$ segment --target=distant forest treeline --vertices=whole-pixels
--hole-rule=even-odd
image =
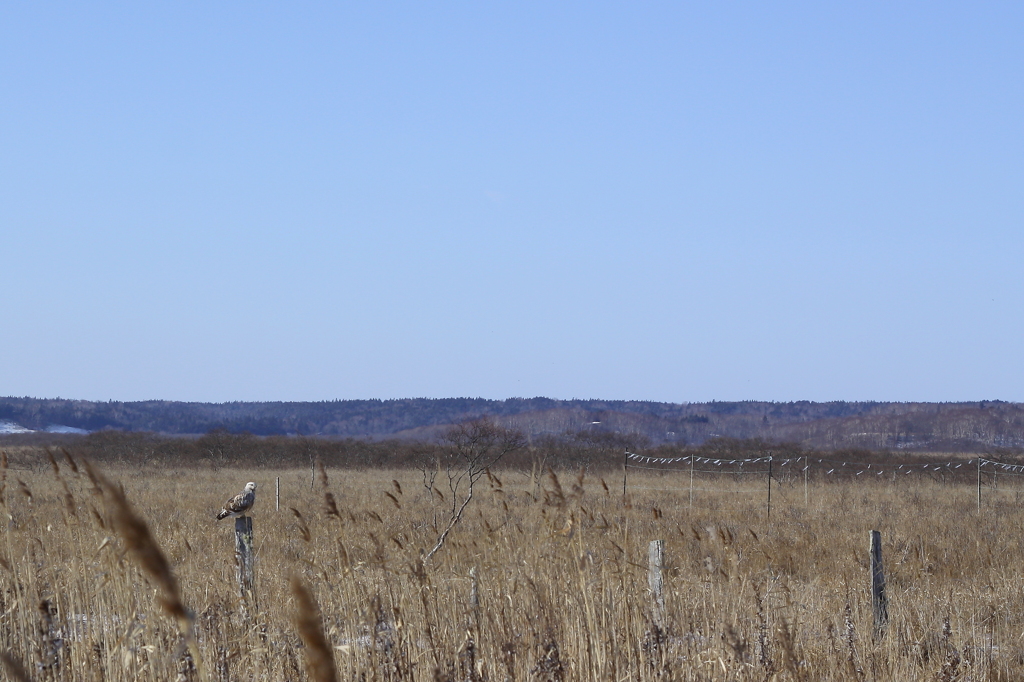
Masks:
[[[114,402],[0,397],[0,420],[39,430],[58,425],[94,431],[116,430],[174,435],[200,435],[214,431],[261,436],[310,436],[371,441],[432,441],[448,426],[487,414],[502,425],[521,430],[532,441],[545,437],[618,434],[641,446],[699,446],[723,438],[785,442],[819,450],[845,449],[982,452],[997,449],[1024,451],[1024,404],[997,401],[957,403],[827,402],[717,402],[680,404],[637,401],[559,400],[544,398],[516,398],[500,401],[470,398],[288,402],[189,403],[168,401]]]

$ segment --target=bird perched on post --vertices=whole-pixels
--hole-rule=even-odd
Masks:
[[[256,483],[252,482],[248,482],[244,488],[243,492],[228,500],[221,511],[217,514],[216,519],[220,520],[229,516],[237,518],[244,515],[253,507],[255,500]]]

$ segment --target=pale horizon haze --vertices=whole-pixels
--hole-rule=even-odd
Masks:
[[[57,3],[4,3],[0,14],[0,395],[112,400],[277,401],[425,397],[534,397],[690,402],[742,400],[1024,401],[1024,6],[1019,3],[322,3]]]

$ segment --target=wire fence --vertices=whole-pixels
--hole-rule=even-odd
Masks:
[[[687,475],[690,483],[674,489],[634,484],[633,489],[684,492],[688,490],[691,507],[696,493],[710,492],[759,494],[765,495],[766,511],[770,517],[773,482],[786,484],[803,483],[805,502],[808,498],[808,484],[810,480],[863,481],[874,480],[896,482],[916,476],[947,483],[975,483],[977,487],[977,507],[981,511],[984,488],[995,489],[999,478],[1024,476],[1024,465],[981,457],[966,459],[932,459],[928,461],[870,461],[810,456],[776,457],[771,454],[747,458],[712,457],[696,454],[667,458],[626,452],[623,462],[623,495],[628,491],[628,474],[630,470]],[[710,481],[718,481],[718,487],[707,487]],[[760,478],[759,488],[752,486]]]
[[[872,462],[808,456],[777,458],[770,455],[752,458],[718,458],[696,455],[668,458],[655,457],[627,452],[624,466],[628,468],[667,472],[672,471],[712,474],[747,475],[765,475],[771,472],[776,478],[794,472],[828,476],[841,475],[855,476],[892,474],[899,475],[910,475],[916,473],[969,475],[977,471],[990,475],[994,474],[1024,476],[1024,464],[1008,463],[981,457],[941,461],[915,462]],[[747,465],[761,465],[761,468],[752,468]]]

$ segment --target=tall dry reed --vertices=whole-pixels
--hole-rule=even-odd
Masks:
[[[438,537],[435,511],[451,503],[422,485],[420,471],[322,470],[312,491],[308,471],[113,470],[88,472],[71,458],[18,457],[0,472],[0,503],[6,524],[0,551],[0,647],[9,677],[42,680],[189,680],[204,678],[215,680],[365,679],[370,680],[763,680],[1020,679],[1024,672],[1021,506],[1024,486],[1009,476],[985,491],[985,508],[976,513],[976,488],[930,480],[812,482],[807,505],[799,481],[782,481],[773,492],[771,524],[766,523],[763,490],[739,479],[698,479],[692,510],[687,479],[679,474],[631,474],[627,497],[597,475],[494,471],[441,551],[425,566],[419,557]],[[282,477],[282,511],[274,511],[272,496],[260,496],[254,512],[257,612],[245,613],[235,578],[233,528],[212,520],[224,496],[252,479],[269,491],[277,474]],[[883,532],[891,620],[885,637],[874,638],[868,582],[868,532]],[[647,587],[647,543],[665,540],[665,616],[656,621]],[[190,621],[195,651],[186,646]]]

